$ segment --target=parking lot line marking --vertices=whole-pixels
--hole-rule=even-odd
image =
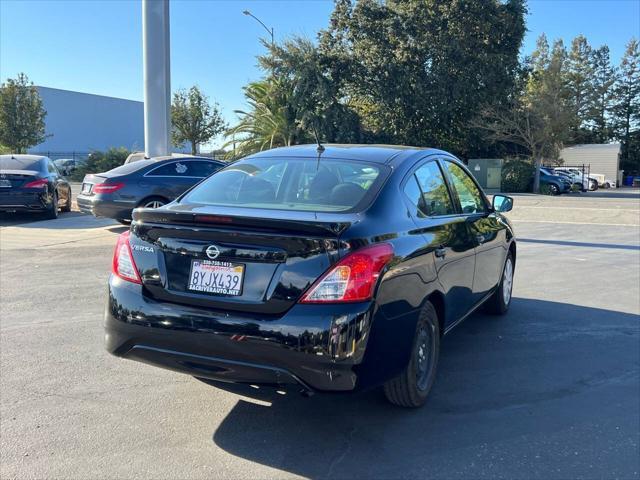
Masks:
[[[559,221],[554,221],[532,220],[514,220],[510,219],[511,222],[518,223],[532,223],[555,224],[562,224],[585,225],[591,225],[612,226],[633,227],[637,228],[640,227],[640,224],[631,224],[611,223],[589,222],[581,222]]]
[[[621,211],[640,212],[640,208],[627,208],[611,207],[607,208],[589,207],[578,207],[572,206],[556,207],[525,205],[520,205],[519,208],[539,209],[550,210],[565,210],[569,208],[572,210],[599,210],[608,211],[613,210],[617,212]]]

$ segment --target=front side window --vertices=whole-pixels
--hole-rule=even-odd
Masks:
[[[436,162],[430,161],[419,167],[405,185],[405,192],[416,207],[418,217],[425,217],[451,215],[455,213],[449,193],[441,171]]]
[[[339,212],[350,211],[379,189],[383,179],[380,166],[366,162],[330,159],[277,157],[241,160],[215,173],[187,194],[181,201],[221,206],[241,206],[255,208],[327,212]]]
[[[486,212],[486,206],[481,192],[471,177],[460,167],[454,163],[445,160],[443,163],[449,174],[451,181],[459,199],[461,205],[462,213],[467,214]]]

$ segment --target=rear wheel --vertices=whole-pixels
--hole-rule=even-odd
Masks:
[[[67,200],[65,204],[61,209],[62,212],[70,212],[72,207],[72,193],[70,188],[69,187]]]
[[[53,195],[52,200],[50,205],[45,212],[45,217],[48,219],[56,219],[58,216],[58,200],[57,193],[54,192]]]
[[[506,259],[501,280],[493,295],[485,302],[485,310],[490,313],[498,315],[503,315],[508,311],[512,297],[512,293],[514,270],[514,265],[512,253],[509,252]]]
[[[392,403],[402,407],[414,408],[422,406],[426,400],[435,378],[439,353],[440,332],[437,314],[432,304],[427,302],[421,312],[416,329],[410,361],[404,371],[397,377],[387,382],[384,386],[385,397]]]

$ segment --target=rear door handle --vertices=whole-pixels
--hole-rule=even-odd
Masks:
[[[444,247],[439,247],[435,249],[435,256],[439,258],[444,258],[446,255],[446,248]]]

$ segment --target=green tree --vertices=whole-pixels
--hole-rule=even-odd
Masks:
[[[239,122],[225,133],[227,141],[224,147],[234,147],[230,154],[235,158],[245,156],[255,152],[277,147],[294,145],[308,138],[297,119],[301,116],[290,99],[292,92],[288,85],[269,78],[258,82],[254,82],[244,87],[244,93],[249,109],[234,111],[239,117]]]
[[[505,103],[512,89],[518,65],[518,53],[525,30],[524,24],[525,6],[522,0],[455,0],[448,2],[433,0],[389,0],[385,2],[362,0],[355,3],[348,0],[340,0],[336,4],[328,29],[320,34],[320,50],[335,62],[327,76],[341,84],[340,99],[358,113],[366,140],[418,145],[437,145],[463,155],[479,147],[468,120],[483,106]]]
[[[538,40],[536,49],[531,58],[527,60],[527,68],[523,71],[518,94],[513,97],[509,105],[486,107],[474,122],[477,127],[487,132],[490,139],[516,144],[524,148],[531,157],[535,167],[533,189],[535,193],[539,192],[539,168],[544,160],[554,161],[558,159],[560,150],[570,137],[570,129],[572,117],[569,90],[566,84],[564,74],[564,66],[566,59],[566,52],[561,41],[556,41],[550,52],[546,36],[541,36]]]
[[[191,153],[195,155],[200,144],[208,142],[225,130],[226,125],[216,103],[210,104],[208,99],[196,85],[187,90],[180,90],[174,93],[171,109],[172,128],[172,138],[174,146],[182,146],[186,141],[191,143]]]
[[[0,86],[0,143],[16,153],[25,153],[27,149],[43,142],[47,137],[45,133],[45,121],[46,112],[43,107],[41,99],[36,88],[24,73],[20,73],[15,79],[9,79]]]
[[[271,72],[276,86],[282,87],[287,93],[286,97],[296,113],[295,122],[311,137],[316,131],[322,141],[335,142],[348,142],[352,143],[360,141],[360,124],[358,115],[350,107],[347,99],[342,93],[343,83],[335,77],[334,60],[330,54],[321,50],[309,40],[301,37],[295,37],[278,45],[265,44],[269,49],[269,54],[259,58],[260,64],[267,72]]]
[[[622,142],[621,163],[621,168],[627,172],[640,172],[640,142],[637,134],[640,127],[640,46],[637,39],[633,38],[629,41],[619,69],[620,74],[614,90],[614,96],[616,100],[613,110],[616,135]]]
[[[569,101],[572,111],[571,135],[574,142],[579,143],[587,143],[589,135],[586,119],[591,104],[592,90],[591,82],[593,75],[593,66],[591,62],[592,50],[587,40],[582,34],[573,39],[570,52],[569,52],[566,64],[566,77],[567,87],[569,91]]]
[[[591,61],[593,75],[591,83],[591,88],[592,92],[590,106],[587,113],[587,121],[592,133],[591,141],[598,143],[605,143],[611,140],[614,134],[612,122],[612,118],[614,103],[614,87],[617,76],[616,69],[610,64],[609,47],[605,45],[592,52]]]

